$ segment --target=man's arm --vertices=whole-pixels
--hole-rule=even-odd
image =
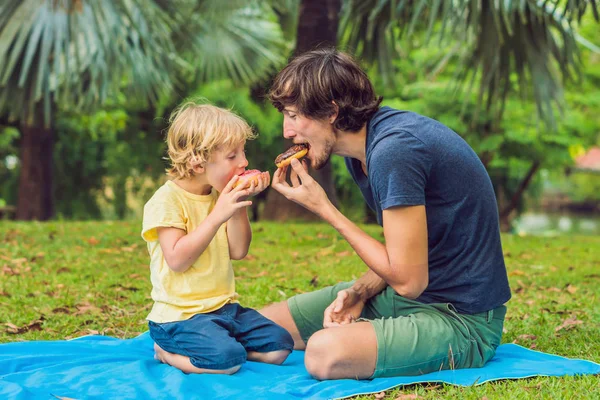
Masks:
[[[382,278],[370,269],[353,283],[352,289],[356,291],[363,302],[365,302],[372,297],[373,297],[385,289],[389,285]]]
[[[368,267],[399,294],[407,298],[416,298],[424,291],[428,284],[428,249],[426,215],[424,206],[412,206],[394,207],[383,211],[383,221],[385,244],[374,239],[345,217],[345,216],[330,203],[320,214],[322,218],[331,224],[348,242]],[[362,299],[368,299],[386,287],[367,273],[354,283],[353,289],[358,290]]]
[[[310,176],[303,165],[296,160],[292,160],[291,187],[285,180],[286,167],[278,169],[274,174],[272,187],[288,198],[318,215],[340,232],[368,267],[403,297],[416,298],[424,291],[428,284],[428,248],[426,214],[424,205],[414,206],[393,207],[383,211],[383,220],[385,245],[371,237],[349,220],[331,203],[322,187]],[[365,295],[371,294],[382,285],[371,279],[365,278],[359,283],[370,283],[361,289]]]
[[[231,259],[236,260],[242,259],[247,255],[252,238],[252,233],[248,217],[246,208],[242,208],[235,212],[231,218],[227,222],[227,233],[230,256]]]

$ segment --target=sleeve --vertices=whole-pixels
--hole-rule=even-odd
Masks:
[[[431,167],[431,157],[428,151],[426,144],[408,132],[401,131],[389,135],[378,142],[372,150],[370,160],[369,175],[375,199],[380,205],[382,210],[397,206],[425,205],[425,189]]]
[[[176,197],[169,193],[159,191],[148,201],[144,207],[143,214],[143,220],[142,237],[145,241],[150,242],[158,240],[157,227],[173,227],[186,231],[186,219],[182,210]]]

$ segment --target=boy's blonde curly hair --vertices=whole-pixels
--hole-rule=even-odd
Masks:
[[[192,166],[205,164],[210,158],[213,151],[217,149],[226,149],[234,147],[256,137],[252,130],[246,121],[231,111],[193,100],[188,100],[183,103],[172,112],[169,121],[169,126],[166,140],[168,147],[168,154],[171,165],[166,171],[168,175],[177,179],[185,179],[194,175]]]

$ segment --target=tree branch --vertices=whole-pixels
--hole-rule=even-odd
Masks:
[[[506,208],[500,212],[500,219],[505,218],[516,208],[518,203],[524,192],[530,183],[531,180],[539,168],[540,166],[540,161],[534,161],[524,179],[520,183],[518,188],[511,198],[510,202]]]

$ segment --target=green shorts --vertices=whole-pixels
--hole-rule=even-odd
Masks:
[[[423,304],[400,296],[389,285],[385,290],[368,301],[361,315],[361,319],[371,323],[375,331],[377,339],[377,358],[376,367],[372,378],[424,374],[445,369],[474,368],[480,367],[493,357],[501,339],[506,308],[502,306],[490,311],[471,315],[458,313],[452,304],[448,303]],[[306,343],[311,335],[323,328],[323,316],[325,308],[331,304],[339,291],[351,286],[353,282],[345,282],[313,292],[294,296],[288,300],[289,309],[303,339]]]

